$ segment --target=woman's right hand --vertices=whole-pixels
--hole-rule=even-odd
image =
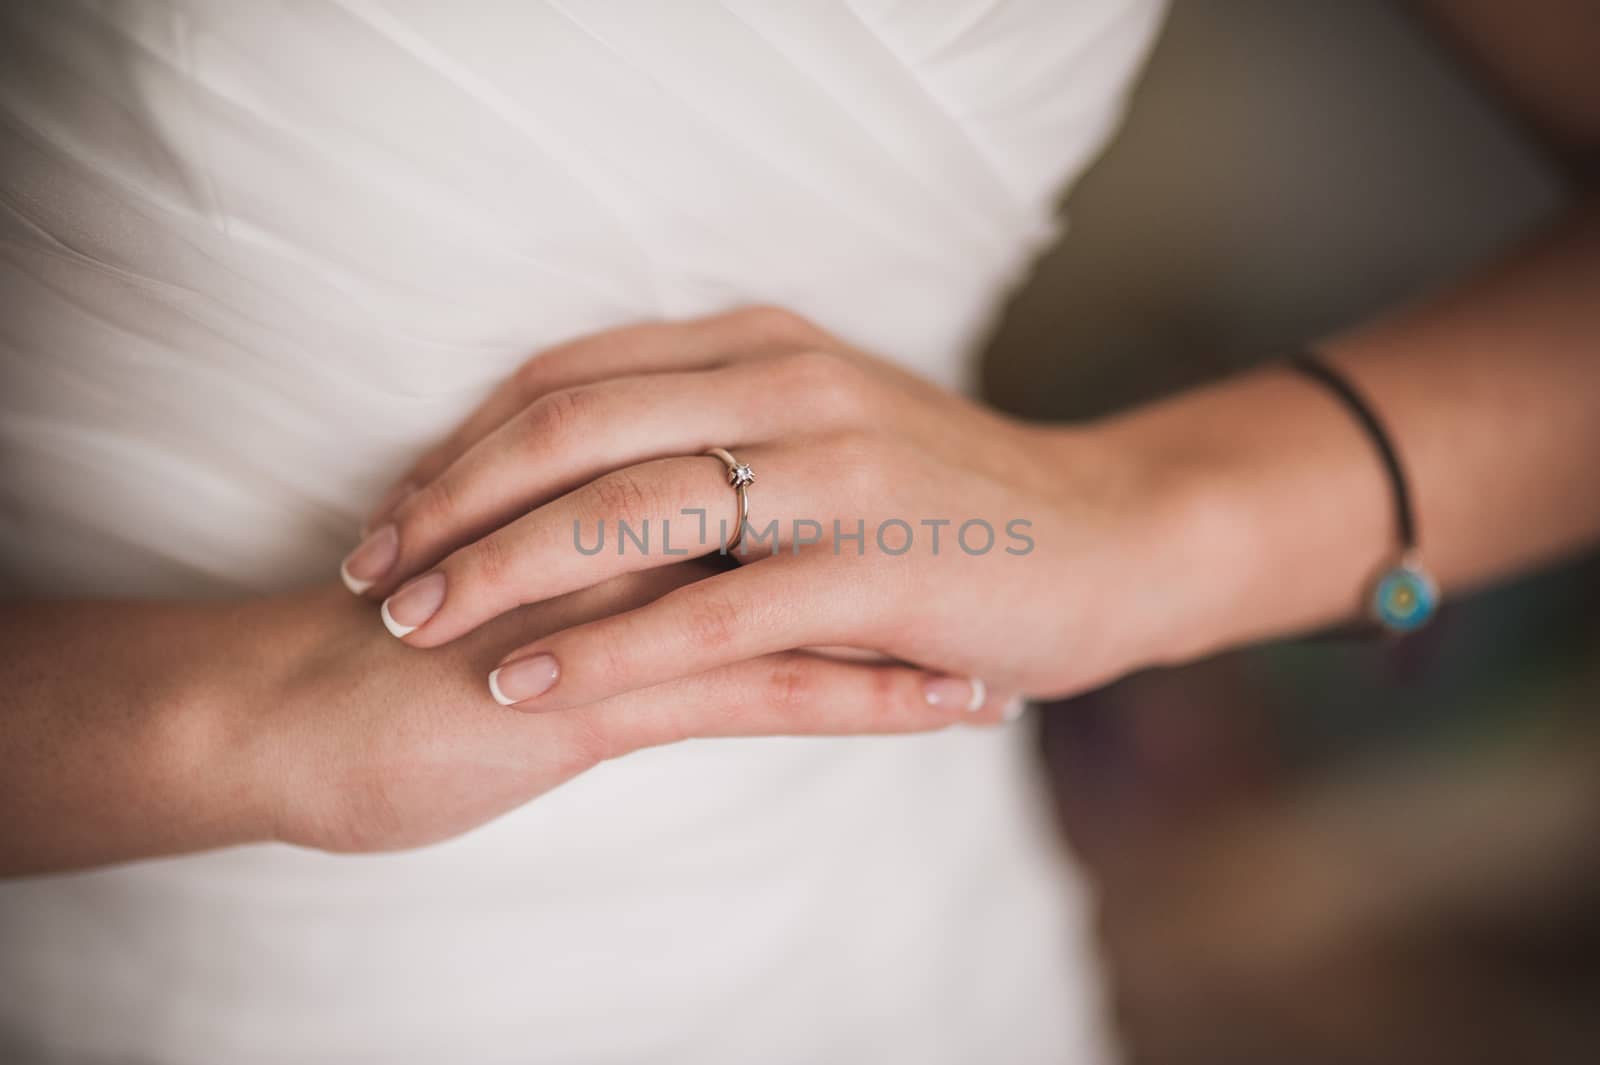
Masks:
[[[482,678],[510,641],[530,639],[643,604],[716,568],[713,563],[689,562],[630,576],[513,612],[449,647],[423,651],[389,638],[373,607],[332,586],[265,606],[260,636],[244,631],[248,645],[276,646],[288,667],[226,731],[242,745],[258,806],[251,819],[268,838],[337,851],[386,850],[420,845],[466,831],[534,798],[600,762],[638,749],[692,737],[763,734],[905,732],[1000,721],[998,709],[969,714],[960,704],[931,705],[925,695],[926,672],[905,666],[844,660],[803,652],[770,655],[556,714],[530,715],[502,709],[484,696]],[[215,682],[238,685],[240,679],[231,666]]]
[[[796,652],[755,659],[558,713],[531,715],[505,710],[488,697],[480,680],[510,642],[523,641],[636,607],[709,573],[714,563],[685,561],[513,611],[443,649],[418,650],[390,638],[374,607],[333,584],[296,594],[236,603],[48,602],[0,604],[0,811],[0,876],[43,873],[270,840],[340,851],[389,851],[443,839],[484,823],[611,757],[689,737],[770,734],[905,732],[999,721],[999,711],[965,712],[964,699],[929,704],[921,670]],[[619,666],[630,648],[617,646]]]

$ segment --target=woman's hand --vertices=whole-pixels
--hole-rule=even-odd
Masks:
[[[705,563],[687,562],[622,577],[506,614],[442,649],[423,654],[392,641],[369,612],[341,593],[321,589],[310,602],[283,606],[293,621],[274,628],[294,665],[281,681],[263,687],[264,700],[233,731],[263,774],[255,793],[272,798],[271,837],[335,851],[409,847],[457,834],[512,809],[600,762],[649,746],[708,736],[922,731],[974,720],[961,706],[930,707],[923,696],[923,673],[903,666],[849,662],[807,653],[778,653],[744,660],[651,687],[593,700],[569,714],[524,716],[485,712],[483,677],[506,645],[541,638],[636,609],[714,572]],[[998,707],[976,719],[994,723]]]
[[[496,698],[524,709],[569,709],[663,682],[798,648],[832,646],[870,651],[931,670],[927,699],[999,708],[1017,692],[1060,693],[1111,677],[1149,651],[1163,617],[1160,583],[1128,595],[1130,561],[1149,554],[1157,525],[1131,512],[1144,493],[1123,464],[1083,435],[1024,426],[860,353],[793,315],[763,307],[687,323],[637,326],[583,339],[532,359],[446,442],[422,459],[368,523],[372,531],[343,566],[347,585],[383,603],[390,630],[418,649],[446,646],[506,612],[692,555],[715,555],[737,522],[737,497],[722,461],[703,452],[724,446],[755,471],[741,566],[726,568],[649,603],[518,642],[511,639],[492,683]]]
[[[539,795],[598,763],[644,747],[700,736],[914,731],[998,718],[993,710],[974,716],[959,706],[930,707],[923,696],[924,673],[903,666],[859,663],[799,652],[764,656],[592,703],[565,715],[514,715],[497,712],[485,696],[482,678],[504,648],[637,608],[715,571],[706,563],[685,562],[623,577],[507,614],[443,648],[421,654],[389,638],[371,609],[332,585],[289,596],[231,604],[99,603],[17,604],[0,609],[0,721],[0,809],[0,876],[53,871],[271,839],[338,851],[388,850],[418,845],[466,831]]]

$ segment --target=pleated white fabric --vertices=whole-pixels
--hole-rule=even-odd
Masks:
[[[858,343],[955,386],[999,299],[1054,229],[1054,198],[1103,143],[1160,14],[1157,0],[855,0],[835,3],[365,0],[0,1],[0,581],[10,594],[184,596],[272,590],[332,573],[378,489],[527,355],[556,341],[628,321],[699,314],[757,301],[788,305]],[[0,1043],[12,1061],[269,1062],[1083,1062],[1099,1060],[1093,973],[1082,951],[1079,892],[1052,843],[1022,734],[1012,729],[890,739],[708,741],[648,752],[606,766],[466,838],[413,853],[354,859],[265,846],[0,886]]]

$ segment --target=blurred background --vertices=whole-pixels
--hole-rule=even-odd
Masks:
[[[1142,675],[1038,714],[1067,840],[1096,876],[1116,1013],[1131,1060],[1145,1064],[1600,1062],[1600,559],[1586,558],[1450,605],[1432,628],[1401,643],[1299,640]],[[997,328],[986,361],[986,390],[1001,407],[1039,418],[1086,418],[1271,359],[1447,279],[1553,216],[1571,194],[1557,169],[1417,9],[1381,0],[1176,0],[1121,135],[1065,202],[1068,237],[1046,255]]]

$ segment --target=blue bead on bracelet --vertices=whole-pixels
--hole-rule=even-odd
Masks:
[[[1410,632],[1420,628],[1432,618],[1438,605],[1438,589],[1432,578],[1414,562],[1408,560],[1387,571],[1378,579],[1373,592],[1372,611],[1376,620],[1387,629],[1397,632]]]
[[[1408,633],[1423,627],[1435,614],[1439,603],[1438,586],[1422,567],[1416,556],[1417,540],[1409,486],[1397,452],[1387,432],[1373,409],[1345,377],[1314,354],[1308,353],[1290,360],[1289,367],[1326,388],[1340,400],[1354,416],[1373,444],[1389,479],[1394,503],[1396,531],[1401,553],[1400,562],[1379,577],[1372,590],[1371,611],[1374,620],[1390,633]]]

